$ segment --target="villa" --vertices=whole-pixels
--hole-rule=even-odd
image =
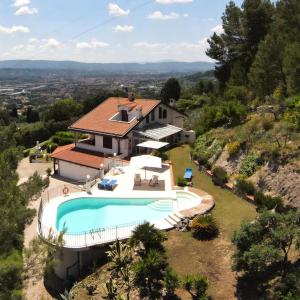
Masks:
[[[69,127],[70,131],[74,132],[74,143],[69,145],[59,147],[53,152],[51,156],[54,162],[54,170],[60,176],[77,181],[84,182],[87,175],[93,178],[99,177],[99,169],[104,165],[105,171],[109,170],[109,158],[121,159],[125,159],[129,157],[133,154],[140,154],[142,149],[138,146],[144,142],[149,140],[172,145],[182,142],[192,143],[196,137],[194,131],[187,131],[183,129],[185,115],[177,111],[175,107],[175,102],[172,98],[169,104],[162,103],[160,100],[140,99],[135,99],[134,94],[129,92],[128,98],[112,97],[106,100],[90,112],[85,115]],[[78,139],[81,134],[88,136],[84,139]]]
[[[129,238],[136,226],[147,221],[155,225],[158,229],[167,230],[177,226],[182,220],[213,209],[214,202],[209,195],[205,196],[196,194],[188,190],[179,190],[175,188],[172,162],[164,161],[159,157],[152,155],[141,155],[141,149],[146,153],[164,146],[181,142],[193,142],[196,134],[192,131],[185,131],[183,127],[184,115],[176,110],[172,99],[168,105],[158,100],[135,99],[131,93],[128,98],[109,98],[68,128],[75,134],[75,143],[57,148],[52,155],[56,171],[62,180],[62,186],[43,192],[38,214],[38,234],[46,242],[53,242],[50,237],[57,238],[63,232],[63,244],[60,255],[60,263],[55,269],[56,274],[62,278],[75,277],[79,275],[83,267],[104,251],[104,247],[117,239],[122,240]],[[67,184],[66,179],[84,182],[84,185]],[[187,168],[184,177],[192,180],[192,169]],[[87,138],[79,140],[79,134],[85,134]]]

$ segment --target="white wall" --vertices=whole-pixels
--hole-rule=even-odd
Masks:
[[[88,174],[93,178],[98,176],[99,174],[99,170],[83,166],[78,165],[71,163],[59,160],[58,164],[59,170],[59,175],[73,180],[81,182],[85,182],[86,181],[86,177]]]

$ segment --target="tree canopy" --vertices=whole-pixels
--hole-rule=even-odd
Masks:
[[[161,91],[161,97],[164,103],[169,103],[170,99],[173,99],[177,101],[180,98],[181,94],[181,87],[177,79],[175,78],[171,78],[167,80],[167,81],[164,85]]]
[[[242,225],[241,229],[233,236],[233,242],[236,247],[235,253],[233,257],[233,269],[239,272],[253,287],[255,286],[262,291],[265,295],[269,295],[270,299],[282,299],[286,296],[299,295],[300,291],[300,271],[299,267],[300,259],[300,213],[297,211],[289,211],[285,213],[263,212],[254,222]]]

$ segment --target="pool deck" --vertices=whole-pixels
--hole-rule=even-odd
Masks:
[[[214,206],[214,199],[208,194],[200,190],[192,188],[186,188],[183,190],[174,188],[172,167],[165,163],[162,169],[140,170],[127,165],[123,166],[121,170],[113,169],[105,175],[105,178],[113,179],[117,180],[118,184],[113,191],[100,190],[97,183],[87,191],[83,191],[70,189],[70,195],[63,195],[61,188],[56,190],[52,193],[46,190],[47,196],[42,202],[39,212],[38,232],[40,236],[46,240],[50,231],[55,238],[60,234],[56,229],[57,210],[59,205],[75,198],[87,197],[98,198],[111,198],[124,199],[129,198],[138,200],[146,198],[156,200],[173,200],[173,212],[169,213],[165,218],[151,222],[159,229],[164,230],[172,229],[181,218],[191,218],[196,215],[205,213],[211,210]],[[101,245],[113,242],[117,239],[127,239],[131,234],[134,228],[146,220],[138,220],[129,224],[122,224],[109,228],[92,230],[87,232],[74,235],[65,233],[63,238],[65,242],[64,248],[77,250],[84,249],[97,245]],[[163,183],[162,187],[150,186],[148,182],[153,175],[157,175],[159,179]],[[140,174],[145,183],[137,189],[135,189],[134,182],[134,174]],[[182,192],[188,197],[188,201],[177,200],[179,193]]]
[[[189,209],[184,210],[180,212],[184,217],[192,219],[194,216],[204,214],[209,212],[213,209],[215,205],[215,201],[213,197],[209,194],[199,189],[193,188],[188,188],[187,190],[196,194],[200,197],[202,198],[202,199],[201,203],[197,206]]]

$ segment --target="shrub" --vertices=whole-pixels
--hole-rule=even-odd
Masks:
[[[187,185],[187,180],[182,177],[177,177],[177,185],[181,187],[183,187]]]
[[[224,168],[220,167],[214,167],[212,171],[212,181],[217,185],[223,186],[227,181],[228,183],[228,177],[227,173]]]
[[[30,153],[30,149],[27,149],[23,151],[23,153],[24,157],[28,157]]]
[[[263,161],[261,157],[257,155],[247,155],[242,161],[240,167],[239,173],[245,176],[245,177],[249,177],[255,173],[257,169],[257,167],[263,163]]]
[[[167,268],[164,275],[164,285],[166,289],[167,295],[174,295],[175,289],[179,287],[179,283],[180,283],[178,276],[172,269],[168,268]]]
[[[195,217],[192,222],[191,227],[193,234],[194,237],[201,240],[205,240],[213,238],[217,236],[218,232],[218,228],[216,223],[212,215],[208,214],[206,215],[200,215]]]
[[[254,195],[255,191],[255,187],[253,183],[242,178],[238,178],[236,183],[236,187],[239,193],[241,193],[243,195]]]
[[[159,150],[154,152],[154,156],[160,157],[163,161],[165,161],[169,159],[168,154],[166,152],[160,151]]]
[[[273,197],[270,195],[266,195],[263,193],[259,191],[254,193],[254,200],[259,210],[264,209],[271,210],[275,208],[276,208],[277,211],[280,211],[282,209],[283,205],[283,201],[281,197]]]
[[[58,132],[51,138],[52,142],[58,144],[60,146],[61,146],[73,143],[74,139],[74,134],[71,132],[65,132],[62,131]]]
[[[208,162],[209,157],[208,157],[207,153],[201,152],[199,152],[196,158],[197,158],[198,163],[201,165],[206,165]]]
[[[182,281],[183,288],[191,294],[193,299],[202,299],[200,300],[210,299],[207,295],[208,281],[206,277],[200,274],[196,274],[194,275],[186,275],[183,279],[183,283]]]
[[[46,172],[48,177],[50,177],[52,172],[52,169],[51,168],[47,168]]]
[[[236,155],[239,151],[240,150],[240,146],[241,146],[239,141],[236,141],[232,142],[227,145],[227,149],[230,157],[232,157]]]

